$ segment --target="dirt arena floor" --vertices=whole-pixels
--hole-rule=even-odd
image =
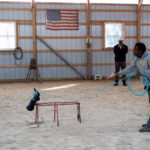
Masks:
[[[29,83],[0,83],[0,150],[150,150],[150,133],[139,133],[138,131],[142,124],[147,121],[146,115],[150,107],[147,94],[143,96],[135,96],[125,87],[120,83],[118,87],[113,87],[95,96],[80,101],[81,105],[81,115],[82,123],[77,122],[76,115],[76,106],[59,106],[59,116],[60,126],[58,127],[53,121],[53,107],[40,107],[40,126],[38,129],[34,122],[35,115],[34,111],[30,112],[25,109],[32,96],[33,88],[37,88],[42,93],[47,93],[62,97],[71,98],[82,97],[102,89],[113,83],[113,80],[98,80],[94,81],[72,80],[67,80],[65,81],[47,81],[40,83],[33,82]],[[64,101],[62,100],[55,99],[45,95],[44,94],[39,102],[43,102]],[[136,80],[130,82],[133,88],[139,87],[143,91],[143,85],[138,83],[140,82]]]

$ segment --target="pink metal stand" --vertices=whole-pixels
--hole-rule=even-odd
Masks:
[[[80,103],[75,101],[70,101],[72,102],[53,102],[43,103],[39,103],[35,104],[35,109],[36,107],[35,114],[35,125],[36,123],[38,128],[39,126],[39,106],[53,106],[54,108],[54,122],[55,122],[57,118],[57,126],[59,126],[59,122],[58,111],[58,105],[77,105],[77,122],[78,120],[81,124],[80,108]]]

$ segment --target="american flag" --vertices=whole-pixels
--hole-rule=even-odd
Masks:
[[[46,28],[52,30],[78,30],[78,10],[46,10],[46,17],[47,19],[46,24]]]

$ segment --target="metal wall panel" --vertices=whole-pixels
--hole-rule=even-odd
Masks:
[[[28,72],[27,68],[0,68],[0,79],[21,79],[26,78],[27,70]]]
[[[24,50],[32,50],[33,46],[33,44],[32,39],[19,39],[18,41],[18,45]]]
[[[78,4],[72,5],[73,4],[69,4],[65,5],[67,4],[62,5],[58,4],[36,4],[36,8],[50,9],[86,9],[86,5],[83,5],[81,4],[82,5]]]
[[[125,39],[125,42],[129,49],[133,49],[134,46],[137,41],[137,39],[133,39],[135,38],[131,39]]]
[[[23,54],[24,56],[22,60],[15,60],[13,53],[14,52],[9,52],[11,53],[0,53],[0,65],[15,65],[19,64],[18,65],[22,64],[22,65],[31,63],[30,62],[31,57],[32,59],[32,54],[30,53],[25,53]]]
[[[102,49],[102,39],[92,39],[92,48],[95,49]]]
[[[91,36],[102,36],[102,26],[100,25],[92,25],[90,29]]]
[[[142,6],[141,10],[150,10],[150,5],[148,6]]]
[[[150,34],[150,30],[149,26],[141,26],[141,36],[149,36]]]
[[[119,5],[115,4],[117,5],[110,5],[112,4],[108,5],[103,5],[95,4],[97,5],[93,5],[92,4],[91,9],[102,9],[111,10],[109,9],[114,10],[137,10],[137,7],[135,6],[128,6],[122,5],[124,6]]]
[[[150,16],[150,13],[142,13],[141,16],[141,22],[144,23],[150,23],[150,18],[149,20]]]
[[[146,47],[148,48],[146,49],[150,49],[150,39],[146,38],[142,39],[141,38],[141,42],[145,43]]]
[[[141,16],[141,23],[144,24],[150,24],[150,18],[149,20],[150,16],[150,12],[143,12]],[[150,36],[150,26],[147,26],[143,25],[145,26],[141,26],[141,36]],[[148,50],[149,48],[150,50],[150,39],[148,38],[144,38],[140,40],[144,43],[145,43],[145,44]],[[142,10],[150,10],[150,6],[142,6]]]
[[[30,11],[18,11],[4,10],[0,10],[0,20],[27,20],[32,19],[32,15]]]
[[[137,16],[136,12],[91,12],[91,20],[104,21],[137,21]],[[80,77],[73,70],[66,66],[62,67],[61,66],[57,67],[39,67],[40,74],[42,78],[61,78]],[[85,39],[44,39],[47,43],[55,49],[64,49],[68,50],[75,49],[86,49]],[[36,31],[38,36],[86,36],[86,26],[80,25],[78,31],[58,31],[46,30],[44,25],[36,25]],[[0,10],[0,20],[32,20],[32,13],[29,11],[8,11]],[[8,79],[15,78],[13,79],[21,78],[25,78],[28,68],[0,68],[0,79]],[[86,52],[67,52],[58,52],[71,63],[76,64],[84,64],[87,60],[87,56]],[[51,52],[39,52],[37,56],[38,64],[65,64]],[[92,51],[92,63],[114,63],[114,56],[113,52],[99,52]],[[74,5],[44,4],[37,4],[35,8],[54,9],[86,9],[86,5]],[[132,6],[108,5],[101,5],[97,4],[91,6],[91,9],[103,9],[110,10],[108,9],[116,10],[136,10],[137,8],[136,6]],[[92,66],[92,75],[99,74],[106,76],[110,74],[110,72],[114,71],[114,66]],[[0,65],[10,65],[15,63],[13,53],[0,53]],[[32,25],[19,25],[18,30],[18,36],[32,36]],[[33,42],[32,39],[18,39],[18,45],[24,50],[32,50],[33,46]],[[16,4],[1,3],[0,8],[31,8],[30,4]],[[102,25],[91,25],[91,36],[102,36]],[[125,26],[125,36],[137,36],[137,27],[132,25],[133,26]],[[36,11],[36,22],[40,22],[45,23],[46,21],[45,11]],[[92,39],[92,45],[93,49],[102,49],[102,39]],[[24,57],[21,64],[29,64],[31,58],[33,57],[32,53],[24,53]],[[79,11],[79,23],[86,23],[86,12]],[[142,23],[150,23],[150,13],[142,13]],[[149,26],[142,26],[141,30],[142,36],[149,36],[150,31]],[[133,49],[133,47],[137,40],[133,38],[134,39],[126,39],[125,42],[128,45],[129,49]],[[86,66],[75,66],[85,77],[87,74]],[[41,42],[37,40],[37,50],[49,50]],[[150,39],[141,39],[149,49],[150,47]],[[131,62],[133,58],[132,52],[128,52],[127,57],[127,61]],[[150,6],[143,6],[141,10],[150,10]],[[19,61],[15,62],[19,64]]]
[[[31,11],[17,11],[5,10],[1,10],[0,13],[0,20],[31,20],[32,18],[32,16]],[[0,68],[0,79],[19,79],[24,78],[26,77],[27,69],[29,68]],[[13,50],[12,52],[6,53],[0,53],[0,59],[1,57],[0,64],[0,65],[4,65],[29,64],[31,56],[31,53],[24,53],[24,56],[22,60],[23,61],[17,60],[16,61],[13,55]],[[32,26],[28,26],[20,25],[18,27],[18,36],[32,36]],[[0,6],[0,8],[31,8],[31,6],[30,4],[10,3],[1,3]],[[32,50],[32,40],[28,39],[22,39],[18,40],[18,46],[19,46],[24,50]]]
[[[18,2],[20,3],[0,3],[0,8],[31,8],[31,4],[29,3],[22,3]]]
[[[67,49],[65,50],[70,49],[68,50],[73,49],[85,49],[85,39],[44,39],[44,41],[50,45],[53,49]],[[38,40],[37,41],[37,49],[43,50],[41,49],[47,49],[47,47],[42,43]]]
[[[92,19],[93,20],[102,21],[106,20],[104,21],[117,21],[115,20],[120,21],[136,21],[137,17],[137,16],[136,12],[93,12],[91,13]]]
[[[125,36],[137,36],[137,27],[135,26],[125,26]]]
[[[30,25],[19,25],[18,28],[18,35],[21,36],[32,36],[32,26]]]
[[[38,37],[39,35],[42,36],[86,36],[86,26],[82,25],[79,26],[79,30],[74,30],[68,31],[70,30],[63,30],[61,31],[57,30],[59,31],[51,30],[47,30],[45,26],[46,25],[37,25],[36,28],[36,33]]]
[[[97,75],[95,74],[101,75],[105,77],[110,75],[111,72],[114,72],[114,66],[93,66],[92,69],[92,76]]]
[[[43,78],[70,78],[75,77],[73,78],[77,77],[75,78],[79,77],[77,78],[81,77],[69,67],[65,66],[67,67],[44,67],[40,68],[42,67],[39,68],[40,74]],[[85,76],[87,74],[86,71],[86,67],[81,66],[81,67],[79,66],[74,67],[81,73]]]
[[[93,12],[92,15],[92,20],[103,21],[135,21],[137,20],[137,16],[136,12]],[[92,62],[95,63],[113,63],[114,61],[114,55],[113,51],[111,52],[92,52]],[[135,6],[127,6],[101,5],[94,5],[93,4],[92,9],[97,9],[116,10],[114,9],[121,10],[135,10],[138,8]],[[106,76],[109,74],[113,71],[114,71],[114,66],[93,66],[92,69],[92,74],[103,74],[101,75]],[[137,36],[137,27],[132,25],[133,26],[125,26],[125,36]],[[91,34],[94,36],[102,36],[102,30],[101,26],[92,26],[91,29]],[[102,49],[102,39],[100,43],[99,41],[101,40],[97,39],[93,39],[93,44],[92,42],[93,48],[94,49]],[[137,41],[133,38],[134,39],[125,39],[125,44],[129,47],[127,48],[132,49],[134,45]],[[133,60],[133,56],[132,52],[128,52],[127,57],[127,62],[131,62]]]
[[[111,52],[92,52],[92,63],[113,63],[114,61],[114,56],[113,51]]]
[[[59,54],[69,62],[72,64],[85,64],[86,62],[86,52],[59,52]],[[65,64],[64,62],[53,53],[51,52],[47,53],[41,52],[43,53],[38,53],[38,63],[41,64]]]

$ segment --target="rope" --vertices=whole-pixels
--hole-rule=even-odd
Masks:
[[[22,93],[12,97],[10,99],[6,99],[4,100],[0,103],[0,107],[7,105],[8,103],[12,103],[13,100],[14,102],[14,99],[18,99],[17,98],[25,96],[30,94],[31,95],[33,93],[29,92],[24,92],[26,93]]]
[[[146,87],[145,90],[141,91],[142,92],[137,92],[133,91],[130,87],[130,83],[129,85],[130,79],[134,76],[136,76],[136,73],[134,73],[128,76],[127,84],[129,91],[135,95],[136,96],[141,96],[145,95],[148,91],[149,87],[149,80],[144,76],[141,77],[145,80],[146,83]]]
[[[19,110],[21,110],[19,109],[29,101],[26,101],[26,99],[25,100],[17,105],[18,106],[11,110],[0,111],[0,115],[8,115],[14,113],[15,113]],[[31,97],[30,95],[27,99],[31,99]]]
[[[15,59],[17,60],[21,60],[23,57],[23,52],[21,48],[22,47],[16,47],[13,54],[14,54]],[[19,54],[19,55],[18,56],[18,54]]]
[[[134,75],[135,77],[136,73],[134,73],[130,75],[125,77],[125,78],[122,79],[117,82],[114,83],[108,86],[103,89],[97,91],[85,96],[76,98],[66,98],[58,96],[52,95],[53,94],[44,93],[40,93],[42,98],[43,98],[44,102],[45,101],[44,97],[41,95],[46,95],[56,99],[67,100],[75,100],[73,101],[79,100],[77,101],[89,98],[94,96],[110,88],[115,85],[115,84],[120,82],[128,78],[127,82],[127,86],[130,92],[137,96],[142,96],[148,92],[149,85],[149,81],[146,77],[142,76],[146,83],[146,88],[145,90],[141,92],[137,92],[133,91],[130,87],[130,80]],[[20,94],[19,94],[16,96],[15,96],[12,98],[5,100],[4,101],[0,103],[0,106],[3,106],[11,102],[16,98],[20,97],[24,95],[29,95],[29,93],[27,92],[26,93]],[[7,114],[15,112],[16,112],[27,102],[26,100],[21,103],[17,105],[18,106],[13,109],[14,110],[8,111],[0,111],[0,114]]]
[[[86,96],[75,98],[66,98],[58,96],[53,95],[51,94],[45,93],[41,93],[41,94],[49,96],[56,99],[67,100],[81,100],[89,98],[94,96],[110,88],[116,84],[128,78],[127,82],[127,86],[130,92],[137,96],[141,96],[145,95],[148,91],[149,86],[149,82],[147,78],[144,76],[142,76],[146,82],[147,87],[146,88],[144,91],[140,92],[136,92],[131,89],[130,86],[129,82],[130,82],[131,77],[135,76],[137,74],[135,73],[132,74],[120,80],[119,81],[112,84],[108,86],[103,89],[90,94]]]
[[[13,53],[15,59],[15,65],[19,65],[20,64],[22,63],[23,59],[22,60],[23,56],[23,52],[21,48],[22,47],[16,47]],[[16,61],[19,60],[20,60],[20,63],[18,64],[17,63]]]

